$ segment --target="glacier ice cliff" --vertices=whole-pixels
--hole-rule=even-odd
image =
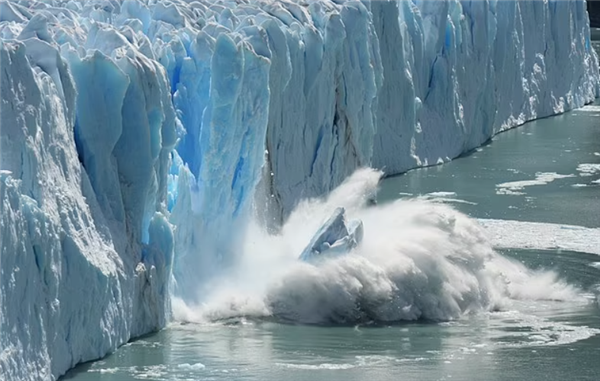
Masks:
[[[599,92],[598,59],[590,46],[588,18],[584,0],[515,1],[397,0],[368,1],[154,0],[1,0],[0,9],[1,102],[0,107],[0,375],[7,380],[54,379],[79,362],[98,358],[135,336],[163,327],[169,315],[169,293],[196,301],[203,291],[197,286],[236,258],[236,245],[247,220],[256,214],[275,231],[300,199],[322,195],[338,185],[359,166],[374,166],[390,174],[447,161],[477,146],[499,132],[533,119],[560,113],[592,101]]]
[[[173,253],[173,233],[166,216],[167,173],[170,153],[176,142],[176,121],[165,71],[161,65],[132,49],[113,59],[103,55],[101,47],[81,59],[72,45],[59,46],[59,29],[50,34],[49,25],[53,21],[58,29],[68,24],[51,18],[51,13],[41,12],[31,16],[27,24],[4,23],[4,31],[16,34],[0,41],[1,93],[1,128],[0,219],[1,223],[0,286],[0,373],[2,380],[54,379],[78,363],[99,358],[131,338],[164,327],[169,309],[168,287]],[[9,3],[3,3],[2,18],[11,15],[3,9],[21,9]]]

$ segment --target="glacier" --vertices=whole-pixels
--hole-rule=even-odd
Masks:
[[[439,164],[479,146],[495,134],[524,122],[581,107],[599,95],[598,59],[590,44],[588,18],[584,0],[515,1],[399,0],[364,1],[158,0],[1,0],[0,5],[0,65],[2,69],[0,115],[0,375],[7,380],[53,380],[78,363],[102,357],[130,339],[164,326],[169,318],[171,294],[194,302],[202,299],[203,287],[217,272],[236,261],[238,242],[249,220],[255,217],[275,233],[300,200],[320,196],[333,189],[357,168],[371,166],[393,175],[416,167]]]

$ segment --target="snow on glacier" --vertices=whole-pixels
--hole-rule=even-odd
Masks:
[[[585,1],[395,1],[136,0],[0,0],[1,87],[0,210],[2,249],[0,256],[0,374],[9,379],[53,379],[77,363],[102,356],[130,338],[163,326],[168,312],[169,276],[173,266],[175,294],[197,300],[199,280],[207,280],[217,269],[235,261],[237,241],[249,216],[258,215],[267,226],[276,230],[300,199],[322,195],[338,185],[358,167],[372,165],[392,175],[415,167],[447,161],[475,147],[498,132],[530,120],[582,106],[598,95],[598,60],[590,45]]]

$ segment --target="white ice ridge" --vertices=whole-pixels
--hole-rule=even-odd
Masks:
[[[600,255],[600,228],[589,228],[578,226],[544,223],[502,220],[478,219],[479,223],[484,227],[494,247],[501,248],[546,249],[557,249],[587,253],[596,254]]]
[[[168,306],[167,288],[172,252],[176,252],[174,271],[178,293],[183,294],[218,265],[235,261],[232,253],[246,216],[264,210],[266,222],[276,226],[301,198],[325,194],[359,166],[374,165],[390,174],[456,157],[502,130],[534,118],[559,113],[591,101],[598,92],[598,60],[590,45],[585,1],[400,1],[120,0],[0,0],[1,103],[0,108],[0,240],[0,379],[53,379],[78,362],[100,357],[132,337],[162,326]]]

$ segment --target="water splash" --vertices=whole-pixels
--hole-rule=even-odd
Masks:
[[[457,319],[466,313],[504,309],[514,300],[570,300],[580,298],[578,290],[558,279],[556,273],[533,271],[514,260],[502,256],[494,251],[485,232],[476,221],[446,205],[417,199],[403,200],[376,206],[369,205],[374,197],[382,173],[369,169],[360,169],[325,198],[300,202],[278,235],[269,235],[255,223],[247,228],[239,263],[228,273],[213,282],[201,305],[187,305],[181,300],[174,300],[174,317],[182,321],[203,322],[241,317],[272,318],[294,322],[320,324],[348,324],[367,321],[390,322],[422,319],[436,321]],[[361,219],[364,223],[364,238],[362,243],[348,255],[325,260],[317,266],[297,261],[299,254],[323,221],[327,219],[336,207],[345,207],[348,219]]]

